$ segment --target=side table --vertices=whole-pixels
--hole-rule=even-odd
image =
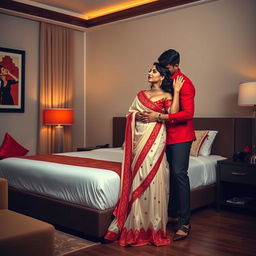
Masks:
[[[241,209],[247,210],[251,210],[256,212],[256,165],[245,162],[237,162],[230,159],[225,159],[217,162],[217,193],[216,204],[218,212],[222,206],[228,206]]]

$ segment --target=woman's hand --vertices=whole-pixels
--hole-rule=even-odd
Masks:
[[[155,112],[150,112],[145,111],[141,112],[141,119],[140,121],[144,123],[157,122],[158,116],[159,113]]]
[[[181,76],[177,76],[177,78],[173,80],[173,84],[174,92],[175,92],[179,93],[185,81],[183,77]]]
[[[136,122],[137,121],[141,121],[143,116],[142,113],[143,112],[136,112],[135,117]]]

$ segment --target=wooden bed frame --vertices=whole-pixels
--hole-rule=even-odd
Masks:
[[[19,190],[9,186],[9,208],[16,211],[45,221],[83,234],[88,237],[95,238],[99,238],[103,237],[112,219],[113,208],[106,210],[97,210],[55,199],[45,196],[29,192]],[[251,131],[251,118],[194,118],[195,129],[200,130],[217,130],[219,132],[213,144],[212,153],[227,157],[231,157],[233,153],[242,149],[246,145],[250,145]],[[196,209],[214,203],[215,199],[215,184],[208,186],[204,186],[191,190],[191,210]],[[122,145],[124,139],[125,117],[113,117],[113,147],[118,147]]]

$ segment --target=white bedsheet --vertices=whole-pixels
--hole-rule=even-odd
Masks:
[[[225,159],[224,157],[216,155],[211,155],[209,156],[200,156],[196,157],[190,156],[188,174],[190,182],[190,189],[194,189],[203,185],[207,185],[212,184],[216,182],[216,169],[217,161]]]
[[[112,171],[86,167],[75,166],[18,158],[8,158],[0,161],[0,177],[7,178],[10,185],[16,188],[50,196],[54,198],[60,199],[92,208],[103,210],[114,207],[117,203],[120,184],[120,178],[116,173]],[[214,183],[216,179],[216,170],[215,172],[216,161],[224,158],[220,156],[215,156],[203,157],[190,157],[189,173],[191,189],[204,185]],[[123,152],[121,148],[106,148],[90,151],[74,152],[64,153],[62,155],[83,157],[101,160],[106,160],[118,162],[122,161]]]

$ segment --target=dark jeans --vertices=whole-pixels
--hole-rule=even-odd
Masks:
[[[166,150],[167,159],[169,164],[170,170],[170,197],[168,209],[168,216],[176,218],[179,217],[179,225],[185,225],[189,224],[190,218],[190,186],[188,174],[189,158],[190,150],[192,142],[193,141],[187,142],[167,145]]]

